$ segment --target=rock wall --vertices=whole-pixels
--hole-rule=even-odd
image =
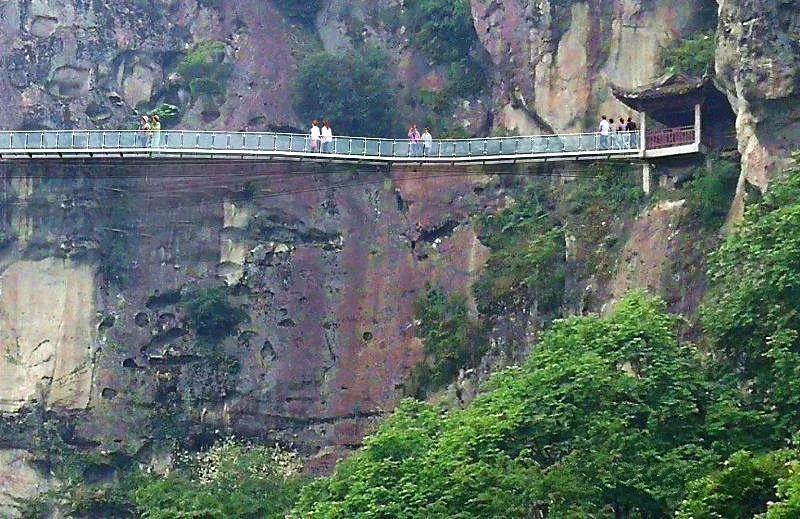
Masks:
[[[800,3],[796,0],[753,1],[719,0],[719,26],[717,32],[716,71],[717,82],[726,93],[737,115],[736,130],[742,161],[742,176],[737,194],[736,212],[740,214],[747,183],[763,191],[772,177],[783,169],[800,142],[800,17]]]
[[[499,126],[517,130],[523,134],[550,130],[567,131],[593,131],[601,114],[620,116],[630,111],[614,99],[610,89],[611,84],[632,87],[649,83],[663,72],[660,62],[660,50],[692,32],[705,21],[704,1],[698,0],[680,0],[676,2],[659,2],[635,0],[585,1],[471,0],[477,34],[492,58]]]
[[[413,303],[428,282],[464,291],[480,270],[486,250],[477,239],[470,219],[475,212],[496,202],[480,198],[487,176],[419,171],[261,164],[220,166],[192,173],[179,166],[83,170],[93,180],[6,180],[3,231],[10,238],[1,252],[8,260],[0,270],[0,337],[4,350],[0,386],[3,420],[22,421],[40,404],[58,410],[59,419],[68,421],[66,442],[139,459],[175,440],[191,447],[218,430],[260,440],[277,439],[311,457],[310,470],[322,470],[360,443],[363,435],[408,392],[408,373],[421,359],[421,345],[415,334]],[[232,336],[213,349],[204,348],[187,320],[185,298],[198,289],[228,286],[230,302],[245,311],[248,320]],[[37,173],[45,177],[71,176],[76,170],[65,171],[54,165]],[[8,166],[4,174],[19,177],[21,170]],[[111,277],[121,269],[127,281]]]
[[[87,265],[73,265],[68,261],[50,258],[38,261],[20,261],[12,263],[0,275],[0,344],[4,348],[0,360],[0,412],[14,412],[39,400],[62,409],[83,409],[88,405],[92,380],[95,343],[92,322],[94,317],[93,296],[95,287],[92,269]]]

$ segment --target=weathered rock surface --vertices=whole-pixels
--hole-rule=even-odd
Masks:
[[[627,114],[628,109],[615,100],[610,91],[610,84],[631,87],[649,83],[661,73],[660,50],[693,31],[703,18],[702,0],[680,0],[676,2],[654,2],[630,0],[585,1],[472,0],[471,5],[477,33],[490,55],[494,64],[495,98],[500,116],[499,125],[525,133],[539,132],[551,129],[563,131],[593,131],[601,114]]]
[[[218,430],[256,439],[275,438],[312,457],[311,469],[326,469],[339,456],[360,444],[362,436],[408,392],[408,374],[421,358],[421,345],[414,331],[413,303],[429,281],[456,290],[467,288],[479,271],[487,254],[470,222],[473,212],[495,202],[477,197],[488,177],[446,175],[421,181],[417,172],[306,166],[228,166],[214,167],[213,176],[187,176],[180,166],[145,167],[132,178],[106,179],[102,170],[86,172],[96,177],[90,186],[69,180],[8,182],[3,195],[14,203],[4,206],[5,233],[13,237],[4,254],[17,260],[0,269],[0,337],[4,348],[19,344],[2,362],[3,410],[25,414],[36,397],[66,415],[75,445],[94,445],[106,452],[142,457],[161,440],[173,438],[190,443]],[[196,288],[227,285],[233,290],[232,303],[246,311],[249,320],[214,352],[200,346],[187,321],[182,299]],[[125,268],[131,281],[122,287],[101,282],[112,263]],[[59,176],[57,165],[40,173]]]
[[[800,3],[796,0],[759,0],[753,1],[719,0],[719,26],[717,32],[716,70],[718,83],[725,91],[737,115],[736,129],[742,161],[742,177],[737,194],[737,200],[745,196],[745,181],[763,191],[771,178],[785,167],[792,152],[796,150],[800,140]],[[736,206],[741,210],[741,204],[738,200]]]
[[[13,263],[0,274],[0,344],[3,348],[0,360],[0,412],[13,412],[40,399],[47,405],[63,409],[83,409],[88,405],[92,380],[94,348],[93,326],[94,312],[93,297],[95,288],[93,272],[89,265],[73,265],[67,260],[50,258],[39,261],[21,261]]]
[[[16,505],[20,499],[30,498],[48,489],[48,481],[33,467],[31,455],[25,451],[17,449],[0,449],[0,516],[7,518],[13,518],[18,516]]]

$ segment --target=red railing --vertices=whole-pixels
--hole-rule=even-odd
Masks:
[[[692,144],[695,142],[695,128],[692,126],[684,126],[686,127],[669,128],[660,130],[648,131],[646,134],[646,149],[657,149]]]

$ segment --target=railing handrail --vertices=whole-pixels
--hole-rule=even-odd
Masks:
[[[599,131],[594,132],[541,134],[530,135],[510,136],[477,137],[469,138],[452,138],[434,139],[435,142],[477,142],[520,139],[576,137],[601,135]],[[134,133],[138,134],[152,132],[157,130],[133,129],[122,129],[118,130],[108,129],[73,129],[57,130],[45,129],[43,130],[0,130],[0,134],[65,134],[69,133],[76,134],[127,134]],[[252,132],[213,130],[160,129],[156,131],[174,133],[210,135],[251,135],[255,136],[264,135],[283,137],[310,137],[309,133],[259,132]],[[354,139],[371,141],[400,142],[412,142],[407,138],[370,137],[342,135],[338,136],[334,135],[333,139]],[[607,135],[638,134],[638,130],[632,131],[614,131]],[[418,142],[422,142],[421,138]]]
[[[453,139],[433,139],[429,141],[375,137],[338,136],[327,142],[313,143],[309,134],[274,132],[249,132],[173,129],[129,129],[113,130],[91,129],[59,130],[0,130],[0,159],[17,157],[86,155],[92,156],[159,155],[238,155],[324,158],[328,156],[387,162],[420,162],[499,160],[518,158],[522,160],[606,156],[645,157],[649,149],[672,147],[681,148],[678,153],[690,153],[683,145],[696,143],[696,130],[692,125],[646,131],[636,130],[550,134]]]

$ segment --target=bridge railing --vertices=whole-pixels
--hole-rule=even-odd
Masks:
[[[687,145],[695,143],[696,131],[695,126],[686,126],[682,127],[668,128],[650,131],[646,132],[646,149],[659,149]]]
[[[0,131],[0,153],[40,153],[89,151],[152,152],[223,153],[312,154],[310,137],[306,134],[259,132],[232,132],[165,130],[154,132],[131,130],[108,131],[100,130],[48,130],[44,131]],[[436,139],[428,150],[421,142],[413,143],[406,139],[390,139],[355,137],[335,137],[326,153],[351,156],[408,158],[418,157],[460,158],[464,157],[596,153],[630,153],[639,151],[639,132],[618,132],[611,135],[592,133],[463,139]]]

